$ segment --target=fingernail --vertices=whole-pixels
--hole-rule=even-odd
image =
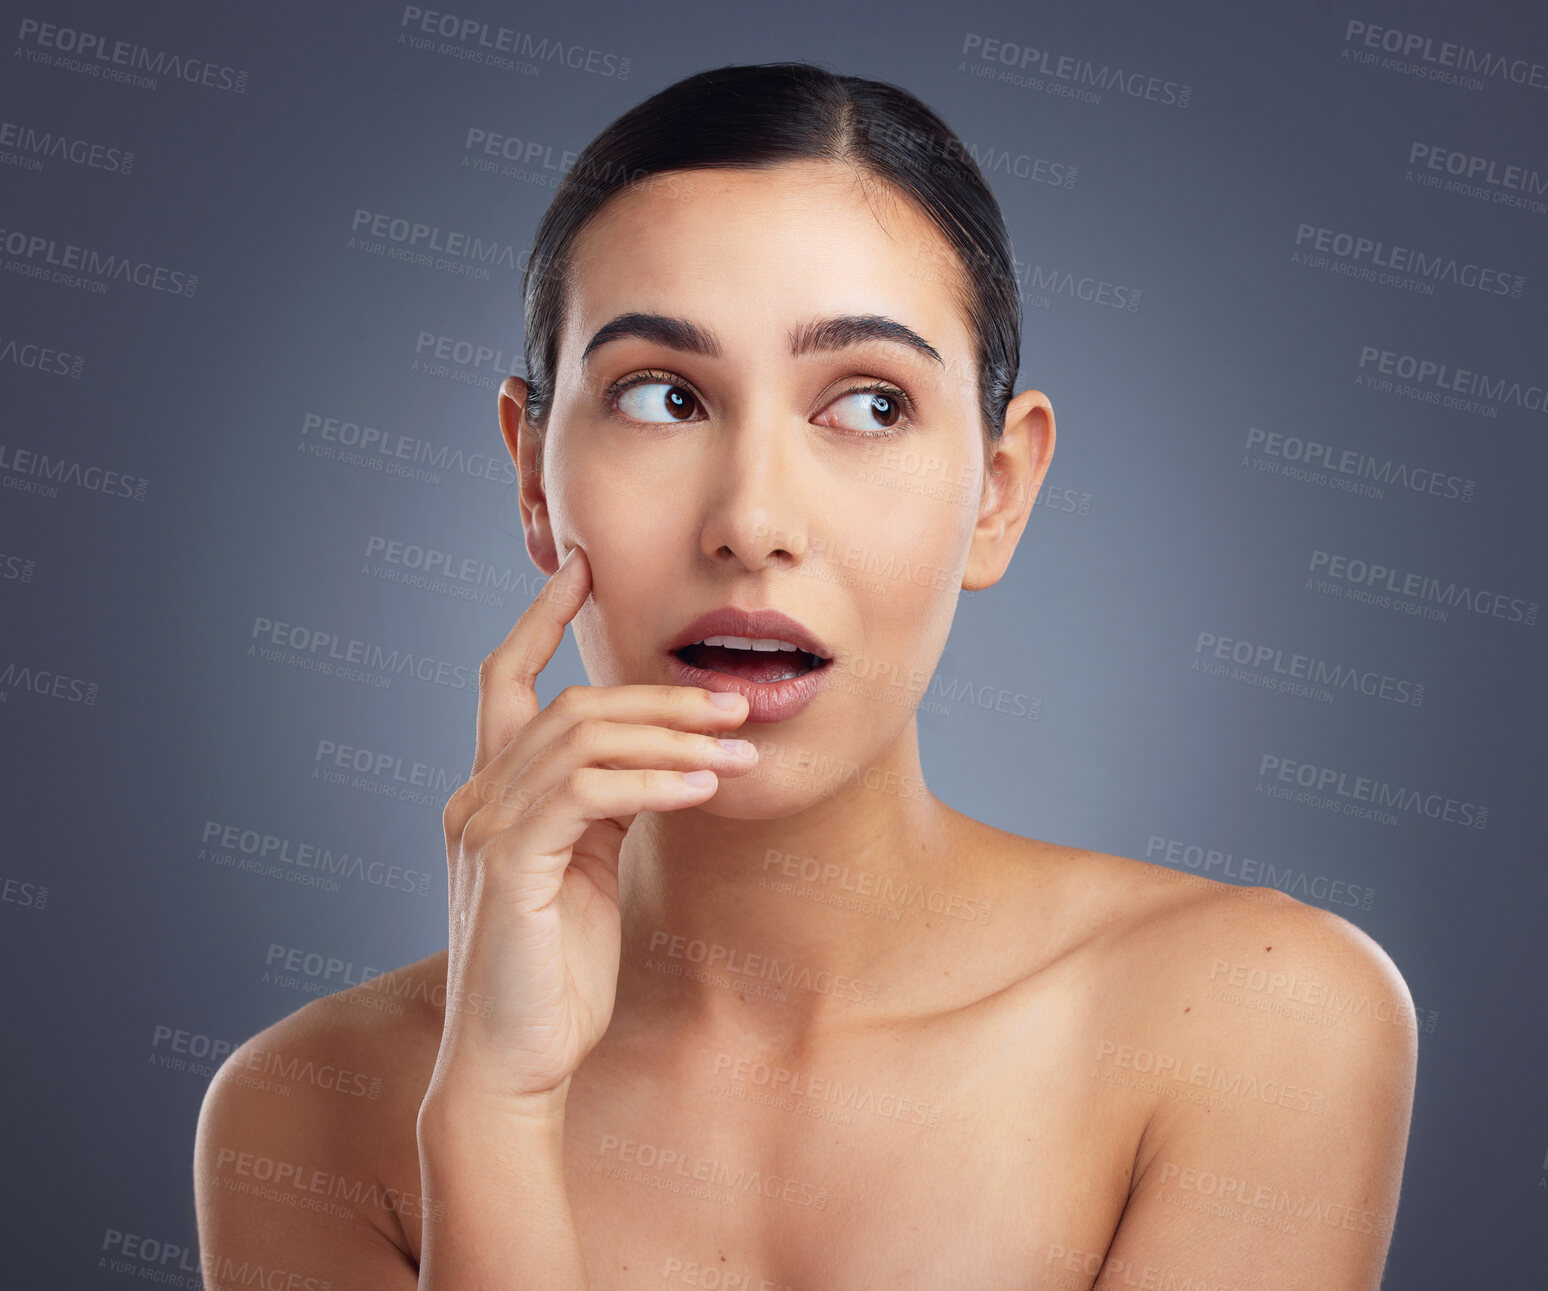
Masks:
[[[715,706],[722,709],[729,710],[738,708],[742,702],[743,697],[736,692],[713,692],[710,696],[710,702]]]
[[[552,576],[547,581],[546,586],[552,588],[555,594],[568,590],[568,585],[576,581],[577,576],[578,562],[573,559],[577,548],[572,547],[562,560]]]
[[[685,785],[695,789],[712,787],[718,779],[712,771],[704,770],[697,770],[688,773],[684,773],[682,778]]]
[[[756,756],[757,750],[755,745],[749,741],[740,739],[716,739],[717,744],[728,753],[740,759],[746,759]]]

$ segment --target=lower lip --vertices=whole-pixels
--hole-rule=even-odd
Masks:
[[[795,716],[808,706],[824,686],[832,661],[801,675],[775,682],[757,683],[732,675],[691,666],[674,654],[668,654],[669,665],[680,684],[716,691],[740,693],[747,699],[749,706],[748,723],[765,723],[783,721]]]

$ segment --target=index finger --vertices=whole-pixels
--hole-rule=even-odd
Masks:
[[[568,625],[587,598],[591,586],[589,564],[581,547],[573,547],[504,639],[486,659],[481,670],[473,774],[477,774],[536,714],[540,708],[534,685],[536,677],[552,658]]]

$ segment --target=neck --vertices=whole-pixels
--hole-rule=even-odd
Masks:
[[[766,820],[731,819],[696,809],[640,815],[626,841],[619,872],[623,935],[617,1013],[623,1024],[667,1025],[692,1034],[733,1034],[785,1045],[816,1033],[898,1014],[905,1007],[910,971],[922,968],[921,939],[953,920],[932,914],[948,896],[956,901],[987,885],[982,875],[967,876],[962,817],[923,789],[915,724],[910,721],[897,743],[874,765],[848,769],[839,791],[794,814]],[[771,741],[759,740],[762,762],[748,777],[802,775]]]

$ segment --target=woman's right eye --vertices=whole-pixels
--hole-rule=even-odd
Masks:
[[[624,414],[635,420],[653,424],[668,424],[690,419],[696,403],[694,396],[681,386],[659,381],[641,381],[623,390],[617,398],[617,405]]]

